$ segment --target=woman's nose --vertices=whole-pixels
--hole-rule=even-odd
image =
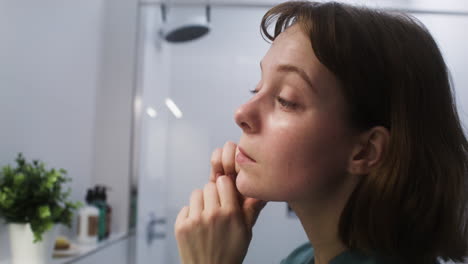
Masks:
[[[252,100],[240,106],[236,111],[234,117],[236,124],[242,129],[244,133],[254,133],[259,131],[260,127],[260,118],[257,104],[259,103],[254,101],[256,100]]]

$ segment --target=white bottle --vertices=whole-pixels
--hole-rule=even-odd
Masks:
[[[98,240],[98,231],[99,211],[96,207],[91,205],[92,200],[93,202],[94,196],[93,192],[90,188],[87,193],[86,198],[87,205],[83,207],[79,210],[78,225],[78,234],[77,241],[82,244],[96,244]]]

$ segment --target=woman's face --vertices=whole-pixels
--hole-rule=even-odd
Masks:
[[[339,89],[338,81],[318,60],[314,54],[310,41],[297,25],[293,25],[278,36],[261,62],[262,76],[256,88],[257,93],[247,102],[238,108],[235,114],[235,121],[242,128],[243,132],[238,145],[253,161],[247,161],[240,156],[236,157],[236,164],[240,170],[235,184],[243,195],[269,201],[297,201],[310,198],[319,199],[331,194],[339,186],[346,174],[346,168],[351,147],[351,133],[344,120],[345,102]]]

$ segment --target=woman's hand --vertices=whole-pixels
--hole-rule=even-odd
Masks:
[[[265,202],[256,199],[243,197],[236,189],[235,180],[238,170],[235,163],[235,155],[238,147],[233,142],[227,142],[222,149],[217,149],[213,152],[211,160],[212,170],[211,168],[210,182],[206,184],[203,190],[194,190],[190,199],[190,206],[186,206],[180,211],[175,224],[175,233],[179,248],[180,257],[183,264],[237,264],[242,262],[246,254],[252,235],[252,228]]]

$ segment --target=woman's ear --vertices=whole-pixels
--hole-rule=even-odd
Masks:
[[[384,153],[388,146],[388,143],[390,139],[390,134],[387,128],[380,126],[376,126],[364,132],[359,135],[357,141],[352,150],[348,165],[348,173],[355,175],[364,175],[369,173],[383,158]]]

